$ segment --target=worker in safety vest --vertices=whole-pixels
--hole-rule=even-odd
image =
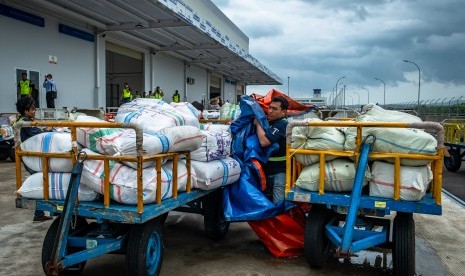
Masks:
[[[172,97],[172,101],[176,103],[179,103],[180,101],[180,95],[178,91],[179,90],[175,90],[175,92]]]
[[[288,123],[286,119],[286,113],[289,106],[287,99],[281,96],[273,97],[269,107],[267,117],[270,126],[266,129],[261,126],[258,120],[254,118],[254,125],[256,126],[258,139],[262,147],[267,147],[277,142],[280,148],[272,154],[265,165],[264,170],[266,177],[266,188],[265,193],[275,204],[283,200],[284,200],[285,190],[286,174],[286,130]]]
[[[155,98],[161,100],[163,99],[164,94],[162,90],[161,90],[159,86],[157,86],[155,91],[154,94]]]
[[[124,86],[122,92],[122,97],[123,103],[127,103],[131,101],[132,100],[132,96],[130,87],[129,87],[128,83],[124,83]]]
[[[17,93],[21,95],[21,97],[30,96],[31,92],[32,84],[30,80],[28,79],[27,78],[27,73],[22,73],[22,79],[19,81],[17,89]]]

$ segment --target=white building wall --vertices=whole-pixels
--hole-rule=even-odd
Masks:
[[[207,69],[199,68],[194,66],[190,66],[187,70],[187,77],[194,78],[196,83],[192,84],[187,84],[187,101],[190,102],[196,101],[200,102],[206,98],[208,94],[207,87]]]
[[[228,100],[229,103],[235,103],[236,101],[236,85],[234,84],[229,83],[224,80],[223,79],[224,84],[223,101],[225,104]]]
[[[197,12],[198,16],[203,19],[208,21],[218,30],[223,34],[221,35],[227,35],[230,39],[232,41],[238,44],[240,48],[244,49],[248,54],[249,50],[249,38],[217,7],[209,0],[184,0],[184,2],[192,8],[194,12]]]
[[[55,101],[56,107],[74,107],[78,102],[80,107],[85,108],[94,107],[95,76],[94,49],[93,43],[62,34],[58,32],[58,21],[34,12],[34,14],[45,18],[45,27],[40,27],[0,15],[0,34],[3,39],[0,48],[0,81],[2,85],[0,107],[0,112],[16,112],[15,104],[16,100],[16,69],[26,69],[40,72],[40,79],[44,80],[44,74],[51,73],[57,83],[58,97]],[[45,90],[39,86],[41,106],[45,106]],[[57,57],[57,64],[48,64],[49,54]]]
[[[158,85],[163,90],[164,94],[163,100],[171,103],[172,95],[176,89],[178,90],[182,97],[184,93],[184,64],[180,61],[169,57],[162,54],[156,54],[154,57],[154,82],[153,86],[150,90],[154,91]]]

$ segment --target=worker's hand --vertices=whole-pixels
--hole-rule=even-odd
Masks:
[[[255,117],[254,119],[253,123],[256,127],[259,123],[258,121]]]

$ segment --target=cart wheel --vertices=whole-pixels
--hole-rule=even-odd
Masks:
[[[415,226],[412,213],[404,213],[398,212],[394,220],[393,233],[393,249],[392,253],[393,257],[393,275],[399,275],[408,276],[415,275]]]
[[[50,226],[45,236],[42,248],[42,266],[45,273],[45,264],[50,260],[55,240],[58,233],[58,229],[60,221],[60,216],[58,216],[53,222]],[[60,271],[59,276],[73,275],[80,275],[86,264],[86,261],[80,263]],[[76,222],[76,226],[74,230],[70,229],[69,234],[89,225],[88,224],[84,217],[78,217]],[[81,249],[70,247],[68,247],[68,253],[72,253],[81,250]]]
[[[326,206],[318,204],[313,204],[311,208],[306,221],[304,241],[304,253],[307,261],[312,268],[322,268],[326,263],[328,259],[330,251],[330,242],[326,235],[325,227],[335,215],[332,209],[327,209]]]
[[[133,226],[130,232],[127,244],[126,259],[126,275],[143,276],[150,276],[159,275],[163,261],[164,247],[163,237],[160,222],[159,220],[154,219],[142,224],[137,224]]]
[[[219,240],[224,237],[227,233],[229,228],[230,223],[225,220],[222,204],[222,189],[218,189],[204,197],[203,201],[204,215],[204,229],[206,233],[207,237],[215,241]]]
[[[455,172],[459,170],[460,169],[462,160],[461,159],[460,149],[449,149],[450,157],[444,157],[444,164],[447,170],[451,172]]]

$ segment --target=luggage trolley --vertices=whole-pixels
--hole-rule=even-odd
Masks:
[[[427,122],[421,123],[349,122],[330,122],[290,122],[287,131],[286,199],[295,202],[304,202],[313,204],[308,214],[305,231],[304,244],[305,256],[309,264],[313,267],[320,267],[324,266],[333,247],[338,257],[343,258],[349,258],[357,252],[373,247],[384,247],[392,249],[393,267],[394,275],[415,275],[415,227],[413,217],[413,213],[441,215],[442,161],[444,138],[444,128],[438,123]],[[324,177],[319,178],[318,191],[313,192],[294,186],[300,168],[293,160],[293,154],[310,154],[319,155],[319,176],[325,175],[325,155],[355,158],[357,165],[355,179],[352,193],[324,192]],[[432,129],[436,132],[438,144],[438,150],[436,155],[390,153],[371,152],[372,146],[376,141],[376,137],[368,136],[362,141],[362,131],[363,127]],[[292,128],[296,126],[341,127],[357,127],[356,151],[315,150],[293,149],[290,147]],[[433,180],[427,194],[419,201],[405,201],[400,199],[400,159],[430,160],[433,173]],[[394,160],[394,198],[384,198],[370,196],[362,192],[363,179],[368,162],[380,158],[390,158]],[[387,216],[393,211],[397,212],[393,224],[392,242],[389,241],[391,221]]]
[[[161,183],[161,174],[162,158],[172,158],[175,165],[180,157],[186,155],[187,171],[190,176],[190,152],[176,152],[146,156],[142,155],[142,129],[134,124],[99,122],[69,122],[59,121],[51,122],[37,121],[35,122],[21,122],[15,125],[15,142],[19,144],[19,131],[21,127],[32,126],[70,127],[72,141],[72,151],[68,153],[48,153],[24,151],[16,146],[16,185],[18,190],[21,186],[21,156],[36,156],[42,158],[44,177],[44,199],[33,199],[17,196],[16,207],[47,211],[56,218],[48,230],[43,243],[42,254],[42,266],[46,275],[74,275],[82,271],[88,260],[107,253],[125,254],[127,275],[158,275],[162,265],[164,247],[162,225],[169,211],[178,209],[204,215],[204,227],[208,237],[215,240],[222,238],[228,232],[229,222],[225,221],[221,206],[222,198],[221,188],[206,191],[202,190],[192,190],[189,176],[185,192],[177,192],[177,166],[173,166],[173,197],[162,200],[161,193],[161,185],[157,185],[155,204],[143,204],[142,165],[144,161],[156,161],[157,183]],[[77,127],[114,128],[126,128],[135,129],[137,156],[123,156],[87,155],[77,151],[76,132]],[[110,184],[109,179],[110,161],[125,161],[137,163],[137,205],[126,205],[110,201]],[[84,159],[104,161],[104,199],[99,202],[78,202],[77,194]],[[49,158],[72,158],[74,166],[65,200],[50,200],[48,180],[48,162]]]
[[[462,161],[464,161],[465,151],[461,151],[465,148],[465,119],[461,119],[451,120],[447,119],[442,122],[445,132],[445,145],[449,147],[448,151],[450,156],[444,158],[444,165],[448,171],[455,172],[459,170],[461,166]]]

